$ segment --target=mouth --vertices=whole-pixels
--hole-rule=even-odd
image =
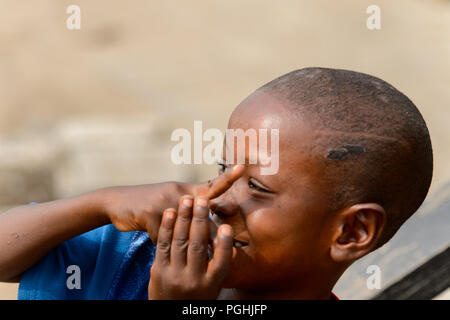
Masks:
[[[212,223],[211,222],[210,229],[210,244],[208,247],[208,251],[213,251],[213,247],[215,247],[211,244],[215,241],[217,229],[220,226],[215,223],[213,219],[213,215],[216,213],[210,209],[209,217]],[[233,247],[238,248],[240,248],[248,246],[250,244],[246,241],[237,239],[233,239]]]
[[[243,248],[248,246],[248,243],[246,242],[234,239],[233,240],[233,247],[238,248]],[[213,258],[214,250],[214,248],[212,244],[210,243],[207,248],[207,259],[210,260]]]

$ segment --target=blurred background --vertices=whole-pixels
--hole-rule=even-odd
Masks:
[[[429,127],[434,149],[435,165],[434,178],[428,199],[416,215],[398,233],[390,243],[352,266],[335,287],[335,293],[342,299],[365,299],[373,296],[448,246],[450,242],[450,71],[450,1],[446,0],[352,0],[279,1],[257,0],[200,0],[195,2],[166,0],[124,2],[120,1],[44,0],[24,1],[2,0],[0,6],[0,212],[10,207],[32,201],[40,202],[75,195],[103,186],[151,183],[168,180],[187,181],[209,179],[218,172],[215,165],[172,165],[169,152],[175,144],[169,137],[175,128],[193,129],[193,120],[202,120],[204,128],[225,128],[233,108],[254,90],[274,78],[298,68],[317,66],[350,69],[378,76],[405,93],[420,109]],[[366,267],[372,264],[380,266],[382,273],[381,290],[368,290]],[[66,8],[73,3],[81,8],[81,30],[68,30]],[[373,3],[381,8],[381,30],[368,30],[366,9]],[[0,283],[0,299],[16,299],[17,285]],[[449,299],[448,289],[435,298]]]

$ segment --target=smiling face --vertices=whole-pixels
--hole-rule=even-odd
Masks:
[[[279,171],[273,175],[261,175],[259,164],[246,165],[245,173],[221,196],[211,201],[211,209],[213,213],[213,221],[217,224],[230,224],[233,228],[236,240],[242,243],[237,245],[233,257],[231,269],[223,287],[259,290],[293,290],[299,286],[312,286],[324,272],[328,272],[330,231],[327,185],[320,179],[323,165],[313,154],[314,142],[312,130],[299,119],[292,121],[292,117],[279,102],[266,94],[257,92],[241,103],[232,114],[229,123],[229,129],[273,129],[279,129]],[[221,172],[231,169],[231,165],[221,165]]]

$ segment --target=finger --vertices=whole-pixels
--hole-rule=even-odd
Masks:
[[[172,238],[174,224],[176,219],[176,214],[175,209],[169,208],[164,211],[161,225],[159,231],[157,240],[157,244],[155,262],[161,265],[168,265],[170,262],[170,254]]]
[[[170,259],[172,264],[179,266],[183,266],[186,264],[187,254],[187,250],[189,242],[189,234],[192,216],[193,196],[189,195],[181,197],[179,205],[177,218],[175,223],[174,232],[172,240],[172,247]]]
[[[229,270],[233,253],[233,230],[230,225],[221,225],[218,231],[218,242],[216,247],[215,247],[213,259],[209,262],[208,266],[207,273],[210,277],[216,281],[222,282],[225,278]]]
[[[210,212],[209,219],[210,217],[209,230],[209,239],[211,243],[210,244],[212,245],[214,240],[216,239],[217,235],[218,228],[216,224],[213,220],[211,213]]]
[[[195,273],[200,274],[204,272],[207,264],[207,252],[209,237],[209,215],[208,202],[207,198],[199,196],[195,198],[193,213],[190,230],[187,263],[188,267]]]
[[[245,166],[241,164],[234,166],[231,171],[226,172],[220,175],[210,183],[208,190],[206,191],[206,195],[208,199],[212,199],[217,197],[224,193],[227,189],[231,187],[232,184],[242,176],[244,172]]]

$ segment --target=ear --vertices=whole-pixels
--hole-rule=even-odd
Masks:
[[[384,228],[386,220],[386,214],[384,208],[375,203],[364,203],[354,205],[337,213],[335,224],[335,231],[333,235],[330,251],[331,258],[337,262],[344,262],[351,263],[361,257],[371,252],[376,245]]]

